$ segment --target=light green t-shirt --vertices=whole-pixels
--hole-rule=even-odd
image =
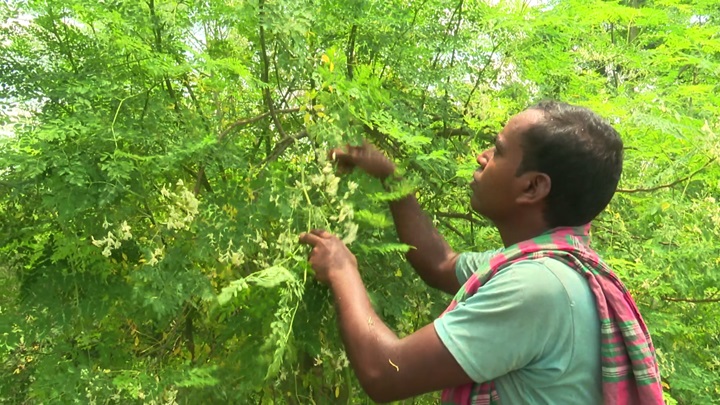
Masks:
[[[471,297],[434,322],[437,334],[465,372],[476,382],[494,381],[502,404],[602,404],[602,388],[600,356],[600,326],[594,298],[584,277],[560,261],[549,258],[518,262],[503,269],[494,276]],[[480,253],[464,253],[459,256],[456,266],[456,274],[461,285],[498,251]]]

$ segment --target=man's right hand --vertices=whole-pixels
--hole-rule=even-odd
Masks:
[[[460,287],[459,283],[455,274],[455,265],[457,256],[435,228],[430,219],[424,213],[414,195],[410,194],[404,198],[390,202],[390,207],[400,241],[413,247],[406,255],[410,263],[424,281],[430,286],[452,294],[456,293]],[[383,152],[367,142],[363,142],[361,146],[348,146],[331,150],[330,155],[331,159],[337,163],[339,172],[351,172],[356,166],[373,177],[383,180],[395,174],[395,165]]]
[[[337,148],[330,151],[330,156],[338,165],[338,171],[342,173],[350,173],[356,166],[371,176],[382,180],[394,174],[395,170],[395,166],[393,162],[378,149],[374,146],[366,142],[358,146],[347,145],[345,149]]]

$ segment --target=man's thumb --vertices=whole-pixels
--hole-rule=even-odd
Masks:
[[[337,163],[338,173],[348,173],[352,171],[355,166],[355,162],[353,156],[349,153],[339,148],[335,148],[329,152],[329,157],[331,161]]]

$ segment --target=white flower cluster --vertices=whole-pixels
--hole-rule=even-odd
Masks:
[[[354,210],[352,204],[348,202],[349,198],[354,194],[358,187],[358,184],[352,181],[348,182],[348,190],[343,196],[338,199],[338,189],[340,178],[334,174],[334,170],[332,164],[328,162],[322,168],[321,173],[310,177],[311,184],[317,187],[323,187],[326,195],[329,199],[330,203],[338,203],[336,212],[327,218],[339,227],[342,227],[342,231],[337,232],[343,235],[342,239],[345,244],[350,244],[355,241],[358,229],[358,225],[353,221],[354,217]]]
[[[346,245],[353,243],[357,237],[358,226],[354,221],[354,211],[350,198],[358,188],[358,184],[351,181],[347,184],[347,191],[339,196],[340,178],[335,175],[332,164],[326,162],[316,174],[297,180],[290,192],[284,188],[282,193],[274,189],[270,192],[269,201],[277,207],[290,205],[291,211],[288,217],[273,218],[278,222],[265,233],[258,229],[251,231],[256,235],[245,235],[242,239],[243,246],[235,246],[237,239],[224,241],[221,245],[215,241],[216,237],[211,233],[207,235],[210,244],[215,248],[218,262],[236,267],[247,264],[254,268],[268,268],[280,261],[298,258],[297,254],[304,248],[298,243],[298,231],[295,219],[299,211],[308,216],[308,225],[327,229],[340,237]],[[320,197],[317,201],[311,200],[311,196]],[[221,232],[218,240],[223,239]]]
[[[236,250],[233,249],[233,243],[231,239],[228,243],[227,249],[222,253],[220,255],[218,260],[222,263],[230,263],[234,266],[241,266],[245,261],[245,255],[241,246]]]
[[[705,205],[704,210],[702,207],[701,210],[707,212],[710,217],[711,222],[714,226],[709,227],[713,229],[713,233],[720,234],[717,229],[720,229],[720,208],[719,210],[715,197],[709,196],[704,199]]]
[[[155,248],[153,252],[151,252],[151,256],[147,263],[148,265],[153,266],[159,263],[159,261],[163,259],[164,255],[164,246],[159,247]]]
[[[257,255],[253,262],[258,268],[263,268],[270,267],[270,263],[272,259],[270,255],[269,246],[267,242],[260,232],[260,231],[256,229],[256,235],[253,240],[259,248]]]
[[[121,241],[128,240],[132,238],[131,228],[126,221],[123,221],[118,229],[108,231],[107,236],[101,239],[96,239],[91,236],[92,244],[103,249],[102,254],[106,257],[111,256],[112,250],[117,249],[121,246]],[[113,225],[105,220],[102,228],[107,229]]]
[[[326,195],[328,195],[334,201],[337,195],[340,178],[334,174],[333,166],[328,162],[322,169],[322,173],[311,177],[310,180],[312,184],[317,186],[324,185]]]
[[[330,368],[337,372],[341,371],[345,369],[349,366],[349,361],[344,350],[334,351],[325,344],[321,347],[320,352],[321,353],[314,358],[314,365],[317,366],[324,364],[327,362]]]
[[[341,200],[338,214],[330,217],[331,220],[343,225],[342,239],[345,244],[348,245],[354,242],[356,238],[358,229],[358,224],[353,221],[354,217],[354,210],[352,205],[348,201],[348,197],[354,193],[354,188],[351,186],[355,183],[350,182],[350,187],[348,192],[346,192],[346,196]],[[355,185],[356,190],[357,185]]]
[[[279,234],[275,242],[275,247],[278,251],[283,252],[290,252],[294,250],[298,245],[298,236],[295,232],[288,230],[284,232]]]
[[[164,224],[171,230],[176,229],[187,230],[197,214],[199,213],[199,202],[193,193],[186,189],[182,180],[180,180],[176,183],[178,191],[174,193],[163,186],[161,190],[162,196],[171,201],[168,211],[168,216]]]

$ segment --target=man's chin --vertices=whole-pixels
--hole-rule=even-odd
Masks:
[[[476,198],[475,195],[471,195],[470,200],[470,204],[472,209],[481,215],[482,215],[482,212],[481,207],[479,202]]]
[[[475,194],[472,194],[470,198],[470,205],[473,211],[477,213],[482,217],[492,221],[483,208],[481,202],[477,199]]]

